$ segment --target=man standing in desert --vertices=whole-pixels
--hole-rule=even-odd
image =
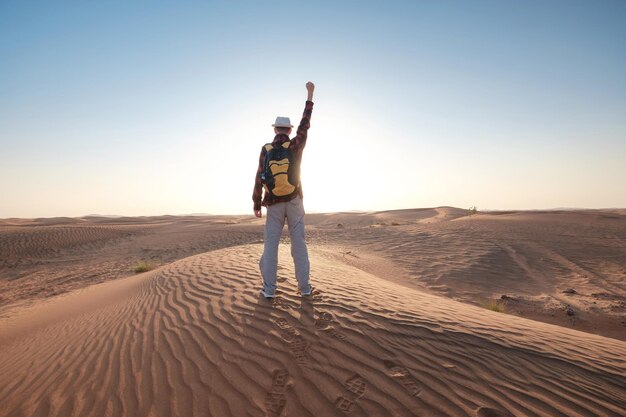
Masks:
[[[303,150],[306,144],[313,106],[313,92],[315,87],[312,82],[307,82],[306,87],[308,94],[302,118],[294,138],[288,139],[293,127],[288,117],[277,117],[273,125],[275,136],[272,142],[263,146],[260,155],[253,193],[254,213],[256,217],[262,217],[261,206],[266,206],[267,212],[264,234],[264,251],[260,261],[260,269],[263,280],[261,294],[267,299],[275,297],[279,242],[286,218],[291,239],[291,253],[294,263],[296,276],[301,294],[306,297],[313,291],[309,281],[310,264],[305,240],[303,196],[300,180],[300,167]]]

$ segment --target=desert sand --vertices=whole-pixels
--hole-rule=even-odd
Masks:
[[[171,216],[135,218],[0,219],[0,416],[586,416],[625,416],[626,400],[626,210],[494,212],[468,216],[465,210],[444,207],[371,213],[308,214],[307,218],[314,296],[303,299],[297,292],[286,234],[280,253],[278,297],[270,302],[259,296],[258,260],[262,251],[262,221],[249,216]],[[135,275],[131,270],[138,261],[149,261],[156,269]]]

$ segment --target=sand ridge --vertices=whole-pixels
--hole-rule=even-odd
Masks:
[[[311,299],[298,296],[287,248],[281,248],[279,295],[272,303],[258,296],[258,259],[262,246],[257,244],[217,250],[176,261],[157,270],[74,294],[43,307],[48,314],[73,308],[73,312],[21,333],[0,332],[0,415],[58,416],[103,415],[164,416],[214,415],[219,416],[303,416],[386,415],[409,416],[553,416],[622,415],[626,399],[626,342],[501,314],[407,288],[336,261],[312,247],[316,292]],[[9,328],[10,318],[0,322],[0,330]]]

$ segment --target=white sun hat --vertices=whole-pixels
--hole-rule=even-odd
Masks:
[[[281,116],[277,117],[275,123],[271,125],[274,127],[287,127],[292,128],[295,126],[291,125],[289,117],[279,117]]]

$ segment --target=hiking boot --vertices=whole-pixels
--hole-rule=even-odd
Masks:
[[[310,286],[310,290],[307,292],[301,292],[301,295],[304,296],[311,296],[313,292],[313,286]]]
[[[260,292],[262,296],[263,296],[267,299],[271,299],[275,298],[275,294],[271,294],[267,293],[262,289]]]

